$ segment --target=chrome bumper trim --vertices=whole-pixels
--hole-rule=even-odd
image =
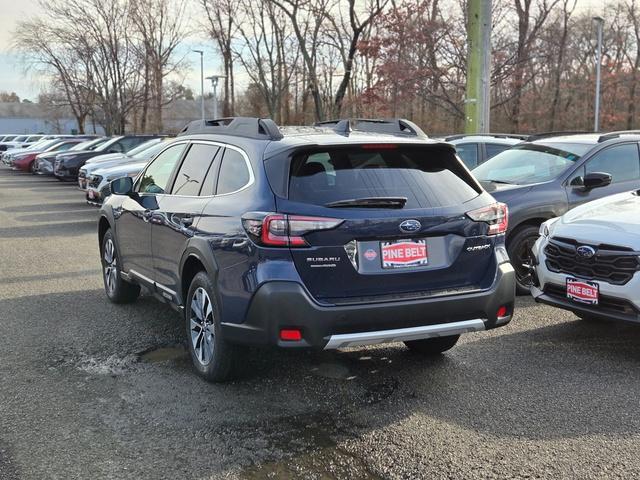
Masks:
[[[424,326],[378,331],[333,335],[329,337],[329,341],[324,348],[325,350],[341,348],[352,346],[367,345],[391,342],[398,342],[454,335],[471,332],[485,330],[485,325],[482,319],[471,320]]]

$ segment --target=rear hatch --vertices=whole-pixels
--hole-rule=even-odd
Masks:
[[[408,298],[430,294],[445,294],[477,289],[494,267],[494,236],[487,236],[488,224],[471,220],[466,213],[492,202],[457,159],[453,150],[445,145],[368,144],[345,147],[320,147],[297,152],[291,156],[286,198],[277,198],[277,212],[288,216],[290,235],[300,229],[300,245],[290,247],[295,266],[307,289],[317,299],[337,303]]]

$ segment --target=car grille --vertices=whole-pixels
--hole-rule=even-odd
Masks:
[[[623,247],[612,245],[605,245],[591,246],[596,250],[596,254],[590,258],[585,258],[578,255],[577,247],[583,244],[571,239],[559,238],[552,238],[545,248],[546,266],[551,272],[569,274],[582,278],[592,280],[598,280],[617,285],[625,285],[640,268],[640,254],[627,247]]]
[[[606,311],[614,313],[619,313],[627,315],[635,315],[639,313],[632,303],[626,300],[608,296],[600,295],[598,301],[598,305],[593,307],[586,304],[578,304],[583,308],[593,309],[594,312],[601,311]],[[544,289],[544,293],[549,296],[557,299],[567,301],[566,290],[566,286],[561,286],[553,284],[547,284]]]
[[[90,175],[88,182],[88,186],[93,188],[97,188],[101,182],[103,178],[102,176],[98,175],[92,175],[91,177]]]

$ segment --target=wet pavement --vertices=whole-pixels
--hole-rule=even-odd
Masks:
[[[430,361],[407,351],[401,344],[327,352],[247,349],[236,382],[220,385],[207,384],[193,373],[184,347],[182,322],[176,312],[146,296],[128,306],[111,305],[103,294],[96,234],[97,209],[87,206],[76,186],[0,168],[0,479],[84,478],[310,479],[462,478],[631,478],[640,476],[640,416],[636,413],[640,404],[640,326],[580,321],[569,313],[534,304],[529,298],[519,298],[515,320],[506,328],[467,335],[451,352]]]

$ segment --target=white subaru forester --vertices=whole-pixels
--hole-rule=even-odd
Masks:
[[[640,322],[640,190],[606,197],[580,206],[559,217],[547,221],[541,225],[539,238],[533,246],[533,284],[531,292],[536,301],[572,311],[581,318],[596,318]]]

